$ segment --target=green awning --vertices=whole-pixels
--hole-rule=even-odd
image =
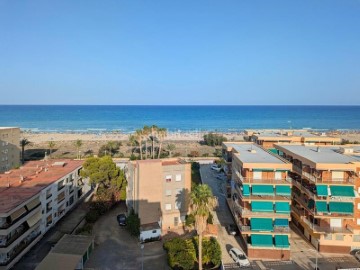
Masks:
[[[327,185],[316,185],[316,189],[318,197],[319,196],[328,196],[328,189]]]
[[[308,201],[308,205],[307,205],[309,209],[313,209],[315,204],[315,201],[311,199]]]
[[[251,202],[251,208],[253,212],[273,212],[273,204],[272,202],[264,201],[255,201]]]
[[[250,192],[250,190],[249,185],[244,184],[243,187],[243,193],[242,191],[243,195],[244,196],[249,196]]]
[[[251,245],[254,246],[268,247],[272,247],[273,245],[273,239],[272,235],[256,234],[251,234]]]
[[[254,167],[253,171],[256,172],[273,172],[274,170],[275,169],[267,168],[257,168],[255,169]]]
[[[286,196],[290,196],[291,194],[291,190],[290,186],[289,186],[280,185],[276,186],[276,195]]]
[[[347,202],[330,202],[329,205],[329,209],[331,213],[335,213],[350,214],[354,213],[354,207],[353,203]]]
[[[271,153],[275,154],[278,154],[278,150],[274,148],[270,148],[268,149]]]
[[[252,232],[253,231],[273,231],[273,223],[272,219],[268,218],[251,218],[250,223]]]
[[[354,191],[354,187],[352,186],[330,186],[331,195],[334,196],[352,197],[355,197]]]
[[[287,202],[275,202],[275,209],[277,213],[290,213],[290,204]]]
[[[274,189],[272,185],[252,185],[252,195],[274,195]]]
[[[275,219],[274,224],[274,226],[288,227],[289,226],[289,222],[288,219]]]
[[[280,248],[289,248],[289,242],[288,235],[275,235],[275,247]]]
[[[321,213],[329,212],[328,211],[327,202],[325,201],[316,201],[316,212]]]

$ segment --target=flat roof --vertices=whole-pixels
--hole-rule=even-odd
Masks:
[[[306,130],[254,130],[252,135],[259,138],[275,138],[284,139],[288,138],[290,141],[292,137],[312,138],[318,140],[324,139],[325,140],[333,139],[335,141],[340,141],[340,138],[338,137],[331,136],[324,133],[314,132],[313,132]]]
[[[360,162],[360,146],[318,146],[296,145],[286,145],[280,144],[275,146],[276,148],[282,151],[291,153],[304,158],[314,163],[342,164],[347,164],[355,162]],[[354,150],[354,154],[344,154],[340,152],[340,148],[351,148]]]
[[[266,150],[256,144],[252,143],[248,142],[250,143],[227,143],[226,145],[231,147],[237,152],[233,154],[238,157],[238,159],[242,161],[244,163],[263,163],[269,164],[267,163],[276,164],[288,164],[287,162],[279,157],[272,154]]]
[[[32,161],[28,162],[18,169],[14,169],[10,171],[0,174],[0,213],[6,213],[10,211],[28,200],[37,194],[43,189],[60,179],[71,172],[82,166],[83,161],[79,160],[61,159],[52,159],[50,160]],[[54,163],[59,165],[55,166]]]
[[[136,164],[137,163],[141,164],[152,163],[161,163],[162,166],[169,166],[176,165],[180,165],[188,163],[182,159],[174,158],[171,158],[167,159],[153,159],[141,160],[131,161]]]
[[[40,263],[35,269],[36,270],[59,270],[70,269],[68,270],[76,269],[79,263],[82,258],[82,256],[78,255],[65,254],[49,253]]]

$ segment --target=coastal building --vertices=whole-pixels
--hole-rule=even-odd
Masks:
[[[360,188],[360,146],[315,146],[293,145],[274,145],[280,152],[282,157],[293,163],[293,186],[292,221],[317,250],[321,252],[348,253],[353,249],[360,249],[360,200],[359,196]]]
[[[155,228],[161,227],[163,233],[167,230],[176,229],[181,227],[185,221],[185,217],[188,213],[187,198],[191,190],[191,164],[179,159],[158,159],[156,160],[141,160],[129,162],[127,173],[127,197],[126,202],[129,212],[132,208],[139,216],[142,228],[150,228],[152,223]]]
[[[15,127],[0,127],[0,173],[11,169],[16,167],[20,165],[20,148],[19,144],[20,140],[20,129]]]
[[[274,144],[285,143],[291,143],[309,145],[335,145],[341,143],[341,139],[338,137],[327,135],[321,132],[311,132],[307,130],[304,129],[300,130],[245,130],[246,137],[248,135],[249,140],[258,144],[265,148],[275,152]]]
[[[288,174],[292,167],[291,163],[256,144],[250,142],[234,143],[224,143],[229,151],[225,154],[230,156],[231,151],[232,174],[231,189],[231,198],[227,201],[241,234],[241,238],[245,247],[245,251],[250,258],[265,258],[281,260],[289,260],[290,256],[290,244],[289,240],[290,236],[289,224],[290,218],[291,190],[292,185],[291,180]]]
[[[18,169],[14,169],[0,175],[0,269],[9,269],[33,246],[39,241],[41,237],[63,217],[90,189],[85,180],[81,178],[80,173],[82,166],[82,161],[76,160],[63,160],[52,160],[32,161],[27,163]]]

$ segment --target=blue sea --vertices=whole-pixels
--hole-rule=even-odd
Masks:
[[[129,133],[146,125],[155,125],[167,128],[169,132],[188,131],[208,131],[239,132],[245,129],[263,129],[268,128],[291,129],[305,128],[322,130],[345,129],[360,129],[360,106],[105,106],[89,105],[83,106],[73,105],[69,106],[57,105],[0,105],[0,126],[16,126],[24,130],[36,132],[67,132],[96,133],[118,131],[125,133]]]

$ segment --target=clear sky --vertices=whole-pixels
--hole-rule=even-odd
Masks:
[[[30,1],[0,0],[0,104],[190,104],[231,104],[236,105],[271,104],[319,104],[360,105],[360,0],[233,0],[203,0],[92,1],[88,0]]]

